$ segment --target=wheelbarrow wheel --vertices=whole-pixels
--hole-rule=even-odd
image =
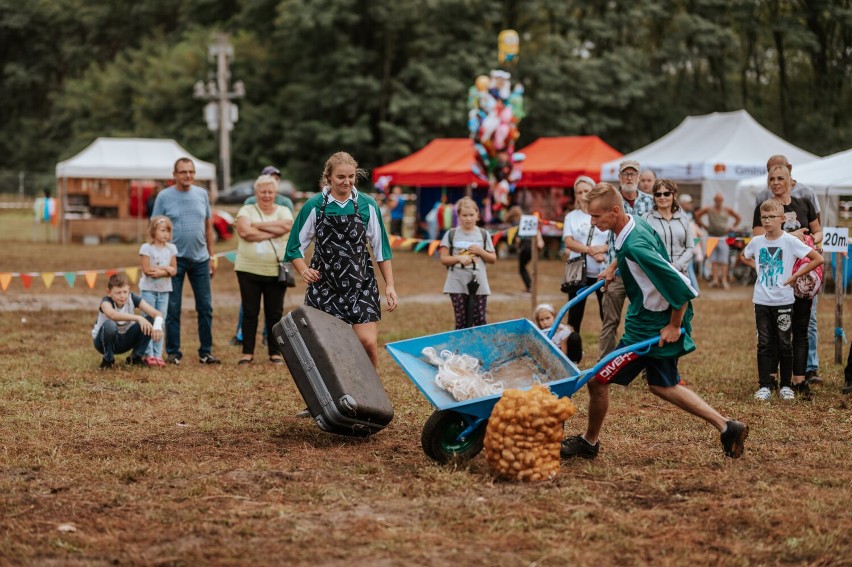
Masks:
[[[434,412],[429,418],[423,428],[421,442],[424,453],[433,460],[442,464],[460,464],[472,459],[483,449],[483,443],[487,421],[483,423],[463,440],[458,439],[459,434],[470,425],[471,419],[463,414],[450,410],[440,410]]]

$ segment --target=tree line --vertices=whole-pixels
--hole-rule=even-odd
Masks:
[[[202,118],[203,102],[192,98],[193,84],[215,71],[206,53],[214,31],[230,33],[235,51],[230,73],[247,86],[232,137],[234,179],[253,177],[267,163],[277,164],[301,188],[314,188],[326,156],[340,149],[348,150],[368,169],[409,154],[436,137],[466,137],[466,97],[475,77],[497,67],[497,35],[501,29],[514,28],[521,36],[520,59],[509,71],[525,85],[527,117],[520,126],[519,148],[542,136],[596,134],[623,153],[639,148],[673,129],[685,116],[744,108],[770,130],[808,151],[823,155],[852,148],[852,64],[852,7],[849,0],[345,0],[113,0],[0,0],[0,58],[3,70],[0,90],[4,119],[0,124],[0,169],[51,171],[57,161],[74,155],[99,136],[173,137],[201,159],[217,162],[218,144]]]

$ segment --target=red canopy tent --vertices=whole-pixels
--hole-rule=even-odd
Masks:
[[[522,177],[516,186],[529,188],[546,187],[572,187],[576,178],[583,174],[599,180],[601,165],[623,155],[596,136],[541,137],[520,151],[527,157],[522,164]]]
[[[372,175],[374,184],[381,176],[391,176],[390,184],[417,187],[443,187],[466,186],[471,184],[485,186],[485,182],[473,174],[474,152],[473,141],[467,138],[455,139],[434,139],[420,150],[404,158],[374,169]],[[598,163],[598,173],[601,168]]]

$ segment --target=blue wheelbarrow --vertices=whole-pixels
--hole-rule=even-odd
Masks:
[[[518,319],[389,343],[385,347],[414,384],[436,409],[424,425],[421,437],[422,448],[428,457],[440,463],[463,463],[475,457],[482,449],[488,419],[501,394],[459,401],[435,383],[436,367],[427,362],[421,354],[424,348],[431,347],[440,352],[444,350],[470,355],[480,360],[482,369],[498,374],[495,370],[512,366],[530,370],[530,376],[525,384],[512,383],[510,387],[527,389],[537,383],[545,384],[557,397],[571,396],[594,377],[606,383],[626,363],[647,352],[660,341],[658,337],[615,350],[588,370],[582,371],[550,340],[555,333],[559,323],[571,307],[604,285],[602,280],[578,292],[577,296],[561,308],[547,336],[528,319]]]

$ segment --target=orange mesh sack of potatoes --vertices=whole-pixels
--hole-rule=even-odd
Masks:
[[[497,474],[514,480],[535,481],[552,479],[558,472],[560,465],[560,446],[563,435],[563,422],[575,413],[575,406],[569,398],[558,398],[545,386],[538,385],[526,391],[511,389],[504,391],[501,399],[495,406],[489,419],[484,440],[485,455],[490,466]]]

